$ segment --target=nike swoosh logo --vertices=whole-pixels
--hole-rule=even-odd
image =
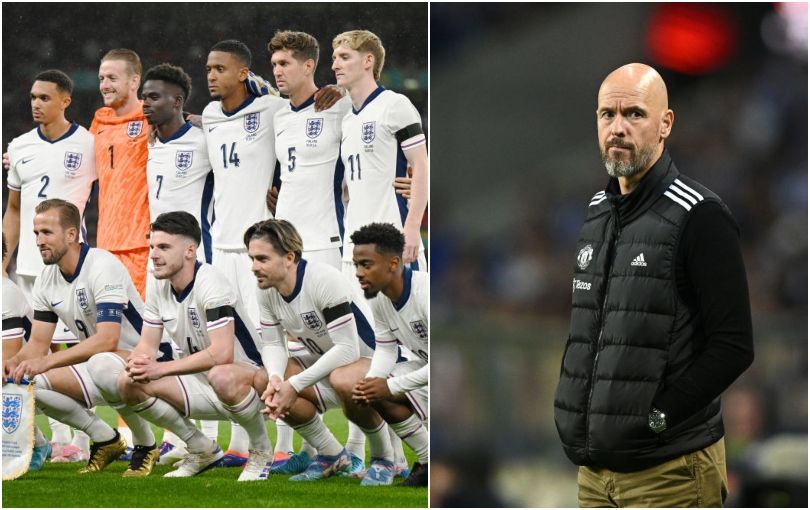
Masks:
[[[398,331],[399,328],[394,328],[389,331],[393,332]]]
[[[100,134],[104,132],[104,130],[98,130],[96,134]]]
[[[162,322],[168,322],[176,319],[172,318],[161,318]]]
[[[28,163],[29,162],[35,158],[31,157],[27,159],[22,159],[21,163],[24,164]]]
[[[208,130],[209,133],[218,128],[220,126],[216,126],[214,127],[210,127]]]
[[[276,134],[277,137],[281,135],[285,130],[286,132],[286,129],[284,129],[280,131]]]
[[[63,302],[63,300],[61,301],[59,301],[55,303],[52,302],[51,305],[52,307],[56,307],[57,306]]]

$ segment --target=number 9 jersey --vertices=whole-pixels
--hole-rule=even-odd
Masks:
[[[116,322],[122,325],[117,348],[121,350],[132,350],[139,340],[142,323],[143,304],[126,268],[114,255],[102,249],[92,248],[82,242],[80,256],[76,271],[72,277],[66,279],[56,264],[47,265],[35,283],[33,293],[34,319],[54,323],[60,318],[80,342],[96,334],[98,322]]]

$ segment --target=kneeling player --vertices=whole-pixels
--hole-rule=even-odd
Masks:
[[[401,263],[405,240],[403,234],[391,224],[374,223],[363,227],[351,235],[356,274],[365,295],[370,301],[376,324],[376,348],[370,364],[362,360],[342,370],[360,375],[367,373],[353,388],[354,401],[370,404],[378,411],[396,434],[415,451],[418,457],[409,477],[402,484],[408,486],[426,486],[428,482],[428,434],[423,422],[427,421],[428,403],[428,347],[429,274],[421,271],[413,271]],[[420,357],[416,360],[397,363],[397,343],[402,344]]]
[[[215,267],[196,261],[196,255],[201,235],[197,220],[187,212],[175,211],[159,215],[151,227],[150,246],[155,278],[147,292],[144,326],[140,341],[127,362],[127,371],[118,378],[118,389],[124,401],[136,412],[151,422],[173,432],[186,442],[189,453],[177,470],[167,473],[165,477],[190,477],[216,465],[223,456],[219,446],[196,428],[189,418],[210,419],[229,419],[243,426],[248,434],[250,445],[248,462],[237,480],[248,481],[266,479],[272,462],[272,451],[260,410],[264,407],[252,385],[260,359],[256,344],[258,337],[231,283]],[[154,359],[164,328],[185,354],[182,359],[157,364]]]
[[[292,477],[291,481],[306,481],[322,479],[337,473],[348,474],[351,468],[350,456],[316,415],[340,404],[347,418],[359,426],[368,438],[372,460],[362,485],[390,485],[393,475],[392,452],[384,421],[373,409],[355,404],[348,395],[338,395],[332,388],[332,373],[339,367],[353,362],[361,355],[370,355],[370,348],[360,339],[370,340],[373,336],[370,313],[362,296],[352,299],[352,286],[336,268],[324,263],[308,262],[301,258],[303,247],[299,234],[291,224],[284,220],[268,220],[254,225],[245,233],[244,240],[253,264],[252,269],[258,281],[262,332],[262,357],[268,372],[260,371],[256,383],[256,389],[265,389],[262,398],[272,419],[282,418],[318,451],[317,459],[302,473]],[[301,357],[289,359],[285,346],[285,330],[300,341],[311,352],[309,359]]]
[[[120,261],[104,250],[92,248],[79,241],[81,217],[78,208],[70,202],[58,199],[48,199],[36,206],[33,224],[37,244],[45,266],[34,287],[33,296],[34,318],[30,340],[17,354],[4,362],[4,373],[18,382],[24,375],[35,376],[36,406],[45,414],[85,432],[93,441],[90,458],[80,474],[101,471],[126,450],[126,444],[121,435],[88,409],[98,404],[109,404],[117,410],[132,431],[135,449],[124,476],[140,476],[151,469],[158,456],[155,439],[148,423],[124,407],[111,395],[107,394],[93,382],[92,373],[99,372],[114,379],[125,368],[124,360],[137,342],[143,305],[126,269]],[[51,339],[60,318],[80,341],[75,347],[48,355]]]

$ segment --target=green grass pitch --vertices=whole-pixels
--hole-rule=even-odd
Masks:
[[[286,475],[271,475],[267,481],[237,483],[239,468],[215,468],[192,478],[172,479],[162,478],[163,474],[173,469],[169,466],[158,466],[149,477],[140,479],[125,478],[121,476],[127,465],[119,460],[100,473],[80,475],[75,472],[84,464],[79,463],[61,464],[46,463],[41,471],[29,473],[15,480],[2,483],[2,504],[3,508],[26,507],[57,508],[62,507],[108,507],[131,508],[164,507],[366,507],[428,507],[427,488],[396,487],[402,480],[397,478],[392,487],[360,487],[358,479],[332,478],[318,482],[304,483],[289,482]],[[341,443],[347,439],[347,423],[340,411],[334,410],[325,414],[325,421]],[[109,407],[98,407],[97,413],[114,427],[118,417]],[[220,421],[219,443],[224,448],[229,444],[230,426]],[[37,422],[46,436],[51,437],[45,416],[37,416]],[[275,441],[275,425],[268,421],[268,430],[271,438]],[[405,451],[411,466],[414,460],[413,454],[406,445]],[[163,432],[153,427],[159,443]],[[300,440],[296,434],[295,447],[299,448]]]

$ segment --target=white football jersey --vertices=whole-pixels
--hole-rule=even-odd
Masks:
[[[394,303],[382,293],[369,301],[374,315],[376,326],[375,334],[377,343],[390,342],[396,342],[400,343],[417,355],[424,363],[428,361],[429,344],[428,331],[429,324],[428,317],[430,298],[430,281],[428,272],[414,271],[405,266],[403,273],[404,285],[403,292],[398,302]]]
[[[305,252],[340,247],[342,243],[344,214],[342,198],[343,163],[340,157],[341,126],[343,118],[351,107],[351,101],[347,95],[326,111],[314,112],[314,96],[296,108],[289,104],[277,112],[274,119],[276,152],[280,166],[281,183],[275,217],[289,221],[294,225],[301,236]]]
[[[23,337],[27,339],[31,330],[31,321],[33,317],[33,312],[23,293],[17,285],[7,277],[3,275],[2,302],[2,336],[3,340],[15,339]]]
[[[179,295],[175,293],[168,279],[158,280],[153,278],[147,293],[144,317],[144,325],[150,327],[162,327],[183,352],[187,356],[208,348],[211,344],[209,332],[225,326],[230,322],[234,322],[235,331],[234,342],[234,360],[262,365],[257,345],[259,341],[259,337],[232,284],[213,266],[197,261],[195,268],[195,277],[186,289]],[[217,309],[225,306],[233,308],[234,313],[233,317],[209,317],[209,312],[214,315]]]
[[[220,101],[212,101],[203,111],[203,124],[208,150],[209,160],[213,168],[215,177],[214,196],[214,222],[212,226],[212,239],[214,247],[227,250],[244,249],[243,234],[254,223],[273,217],[266,205],[266,192],[271,187],[276,165],[273,122],[273,115],[287,104],[286,100],[270,95],[258,97],[251,96],[233,112],[223,112]]]
[[[148,147],[147,173],[150,221],[154,222],[161,213],[181,210],[192,214],[200,224],[202,237],[201,250],[197,253],[204,253],[205,262],[211,262],[211,222],[213,210],[214,176],[208,157],[205,137],[202,129],[194,127],[190,122],[186,122],[173,136],[166,140],[157,138],[154,145]]]
[[[352,261],[353,246],[349,236],[364,225],[375,222],[391,223],[401,229],[408,214],[408,204],[406,199],[396,194],[393,185],[395,177],[407,176],[407,161],[403,151],[425,144],[425,137],[422,132],[420,115],[408,98],[379,86],[366,100],[359,110],[352,109],[343,119],[342,128],[341,157],[344,164],[349,196],[349,201],[346,212],[343,261]]]
[[[39,314],[50,315],[55,314],[81,342],[96,333],[98,321],[118,321],[122,325],[117,349],[132,350],[139,340],[144,305],[124,265],[109,252],[82,244],[80,257],[76,272],[69,280],[65,278],[56,264],[46,265],[42,273],[35,283],[33,293],[33,305],[35,320]],[[109,305],[123,305],[123,309],[116,308]]]
[[[356,339],[360,356],[371,356],[374,343],[374,323],[372,313],[365,298],[359,292],[359,287],[352,286],[339,270],[327,264],[307,261],[303,259],[298,264],[296,286],[291,296],[285,298],[275,288],[258,289],[258,296],[263,336],[269,330],[273,330],[274,334],[283,337],[282,329],[300,341],[311,354],[321,357],[335,345],[329,333],[337,329],[343,324],[329,324],[337,318],[325,316],[324,311],[345,303],[350,305],[356,329]],[[317,381],[308,381],[307,386]]]
[[[44,268],[33,233],[33,221],[36,205],[49,198],[59,198],[75,204],[82,217],[82,239],[86,239],[84,224],[84,211],[89,198],[93,182],[97,179],[93,136],[84,128],[73,122],[65,135],[53,142],[45,138],[38,127],[12,140],[8,147],[10,166],[8,173],[8,189],[20,192],[20,236],[16,270],[19,275],[38,276]]]

